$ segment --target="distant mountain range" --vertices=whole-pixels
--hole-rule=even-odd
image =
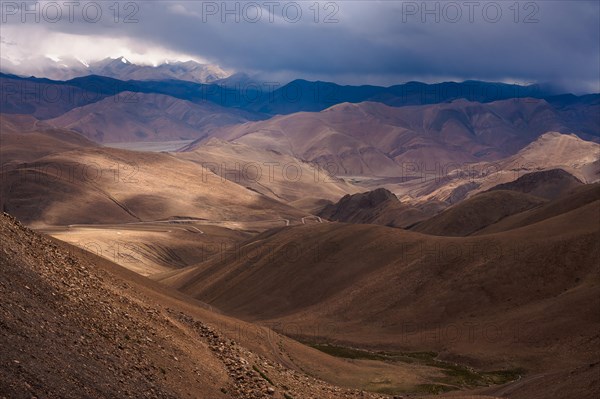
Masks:
[[[174,78],[159,80],[124,80],[106,76],[92,75],[61,81],[0,73],[0,86],[5,94],[0,101],[1,112],[32,114],[41,119],[56,117],[73,108],[91,103],[124,92],[162,94],[193,102],[208,101],[226,107],[238,108],[261,115],[265,118],[274,115],[307,111],[318,112],[340,103],[376,102],[396,107],[404,106],[446,103],[459,99],[475,102],[486,103],[514,98],[524,98],[543,99],[559,109],[577,105],[600,105],[600,94],[577,96],[570,94],[561,94],[538,85],[522,86],[491,82],[469,81],[460,83],[450,82],[431,84],[412,82],[389,87],[369,86],[343,86],[327,82],[298,80],[282,85],[255,82],[246,74],[238,74],[208,84],[192,82]],[[114,60],[105,66],[107,71],[129,70],[129,65],[119,61],[123,66],[114,66]],[[22,93],[35,93],[24,97]],[[574,118],[580,119],[579,115],[572,114]]]
[[[341,175],[403,176],[401,165],[412,162],[432,162],[434,156],[438,163],[492,161],[513,154],[544,133],[551,131],[576,134],[585,140],[600,141],[600,126],[597,116],[600,103],[600,94],[581,96],[552,94],[526,87],[483,82],[443,83],[430,85],[414,82],[392,87],[360,86],[343,86],[322,82],[294,81],[267,94],[256,85],[242,87],[243,82],[252,81],[247,75],[239,74],[213,84],[194,83],[181,80],[121,80],[103,76],[93,75],[62,81],[0,74],[0,85],[3,95],[0,101],[0,113],[31,115],[57,127],[74,130],[97,143],[159,142],[178,140],[197,140],[190,148],[194,148],[211,137],[233,140],[267,151],[273,150],[322,165],[334,163]],[[109,69],[126,71],[130,66],[123,59],[118,66],[115,59],[104,66]]]
[[[21,75],[25,74],[59,80],[67,80],[83,76],[96,75],[109,77],[122,80],[162,80],[173,79],[201,83],[208,83],[227,78],[230,74],[221,69],[217,64],[202,64],[191,60],[183,62],[179,61],[172,62],[166,61],[162,64],[154,66],[150,65],[138,65],[131,62],[124,57],[112,58],[107,58],[96,62],[88,63],[74,57],[55,61],[47,57],[43,57],[27,63],[25,69],[20,65],[16,65],[5,59],[1,60],[2,71]]]

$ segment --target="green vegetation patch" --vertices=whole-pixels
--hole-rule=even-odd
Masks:
[[[421,384],[416,387],[417,391],[432,394],[437,394],[453,390],[503,384],[518,379],[526,372],[522,368],[492,371],[478,371],[466,366],[437,359],[438,355],[436,352],[395,352],[373,351],[326,344],[308,344],[312,347],[333,356],[350,359],[375,360],[387,362],[400,362],[435,368],[439,369],[445,376],[436,379],[430,384]],[[387,388],[383,388],[386,392],[377,389],[377,392],[393,394],[399,392],[387,392]]]

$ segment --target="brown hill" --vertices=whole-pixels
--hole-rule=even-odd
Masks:
[[[597,361],[600,286],[597,280],[600,251],[600,230],[597,218],[600,202],[596,200],[570,211],[512,231],[491,235],[460,238],[436,237],[371,225],[321,224],[283,228],[266,232],[248,242],[234,255],[212,258],[203,263],[166,276],[164,282],[239,317],[271,323],[276,327],[295,326],[288,333],[306,340],[390,351],[437,351],[444,358],[464,361],[484,367],[525,367],[531,374],[575,370]],[[326,324],[336,328],[311,335],[307,326]],[[596,374],[587,395],[600,392],[600,380]],[[567,372],[561,385],[577,384],[577,378]],[[519,193],[508,192],[510,196],[527,196]]]
[[[386,186],[391,190],[404,202],[415,203],[437,201],[442,201],[453,203],[490,189],[500,184],[512,182],[530,173],[554,169],[562,169],[584,183],[592,183],[598,181],[600,170],[600,145],[594,142],[586,141],[572,134],[562,134],[555,132],[550,132],[544,134],[517,153],[506,158],[492,162],[483,162],[472,164],[454,165],[454,169],[438,169],[434,172],[428,172],[418,169],[410,174],[411,178],[395,184]]]
[[[216,176],[192,162],[179,159],[164,153],[145,153],[105,148],[85,148],[46,156],[31,164],[23,164],[12,170],[3,172],[2,187],[2,207],[28,223],[43,226],[81,224],[134,222],[164,220],[175,216],[220,221],[232,220],[237,221],[275,220],[288,219],[298,219],[305,215],[294,208]]]
[[[0,165],[13,164],[24,162],[30,162],[49,154],[66,151],[82,147],[95,147],[98,146],[75,132],[64,129],[55,128],[28,115],[16,115],[0,114]]]
[[[556,132],[549,132],[542,135],[513,156],[499,162],[499,168],[513,173],[517,178],[526,173],[554,169],[562,169],[585,183],[593,183],[597,181],[600,156],[600,144],[584,140],[573,134],[563,134]],[[503,182],[495,180],[496,184]]]
[[[467,236],[476,232],[507,217],[541,205],[545,202],[543,199],[527,194],[499,189],[489,192],[478,194],[451,207],[439,214],[414,226],[412,230],[422,233],[440,236]]]
[[[365,176],[404,176],[409,165],[432,171],[437,165],[460,164],[471,162],[496,160],[514,154],[542,134],[552,130],[569,132],[578,131],[578,127],[564,121],[559,111],[543,100],[508,100],[485,104],[476,103],[459,100],[453,103],[395,108],[378,103],[339,104],[320,112],[309,113],[305,112],[275,117],[269,120],[233,126],[215,130],[213,135],[228,140],[233,140],[258,147],[295,155],[299,158],[336,168],[336,175]]]
[[[15,133],[17,146],[3,148],[3,159],[9,161],[2,170],[0,176],[1,187],[0,206],[5,211],[10,212],[32,227],[39,228],[56,237],[93,252],[143,275],[153,274],[198,263],[223,246],[230,247],[252,234],[272,227],[302,222],[307,213],[276,199],[223,178],[198,164],[164,153],[145,153],[99,147],[75,133],[67,133],[90,144],[86,147],[49,139],[35,143],[20,139],[35,136],[52,137],[44,133]],[[41,158],[20,164],[21,159],[34,156],[35,152],[28,150],[29,143],[35,148],[39,144]]]
[[[111,143],[149,141],[154,142],[176,140],[188,140],[207,137],[211,130],[222,126],[240,123],[256,119],[252,114],[232,108],[226,108],[206,101],[195,103],[160,94],[153,94],[122,92],[115,96],[105,98],[97,102],[74,109],[56,118],[48,120],[48,123],[73,130],[92,140],[101,143]]]
[[[247,187],[230,182],[195,163],[166,154],[145,153],[103,148],[72,131],[55,128],[30,116],[10,116],[0,118],[3,129],[1,136],[2,188],[0,206],[18,216],[25,222],[64,240],[103,256],[143,275],[147,275],[193,264],[203,260],[220,245],[231,246],[250,235],[249,231],[258,231],[288,223],[300,223],[306,213]],[[328,186],[309,181],[308,187],[320,189]],[[338,187],[330,196],[346,193]]]
[[[430,217],[425,210],[417,207],[402,204],[394,194],[384,188],[380,188],[369,192],[343,196],[337,203],[326,205],[317,215],[321,217],[333,221],[349,223],[376,224],[388,226],[405,228]]]
[[[218,176],[277,200],[288,203],[303,200],[302,209],[310,209],[323,200],[335,200],[348,193],[357,192],[358,188],[343,180],[329,174],[326,170],[320,169],[315,165],[298,159],[290,155],[271,150],[264,150],[236,142],[228,142],[213,138],[191,151],[175,153],[176,157],[194,162],[213,171]]]

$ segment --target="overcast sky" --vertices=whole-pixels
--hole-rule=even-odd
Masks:
[[[113,1],[102,2],[66,1],[31,3],[27,12],[20,8],[21,2],[1,1],[1,58],[21,65],[26,74],[27,65],[40,57],[64,58],[73,55],[86,62],[123,55],[136,63],[159,63],[166,59],[191,59],[219,64],[225,70],[253,72],[264,78],[281,81],[296,78],[333,81],[338,83],[391,85],[411,80],[434,81],[474,79],[525,83],[536,82],[552,82],[575,92],[600,92],[600,1],[459,1],[427,2],[424,8],[422,1],[311,1],[306,2],[270,1],[244,2],[196,1],[122,2],[116,8]]]

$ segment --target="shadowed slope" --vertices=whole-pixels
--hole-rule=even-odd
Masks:
[[[597,311],[600,286],[597,280],[600,234],[597,218],[600,202],[596,200],[570,211],[512,231],[492,235],[460,238],[436,237],[371,225],[326,224],[283,228],[266,232],[244,245],[238,253],[214,257],[203,263],[166,276],[163,282],[240,317],[296,327],[287,333],[310,339],[307,328],[323,323],[332,323],[336,330],[322,331],[317,340],[389,350],[440,351],[445,358],[467,360],[473,364],[494,367],[520,366],[532,370],[554,370],[581,365],[594,360],[600,322]],[[492,341],[487,334],[491,325],[499,331]]]
[[[498,190],[478,194],[451,207],[437,215],[416,225],[412,230],[417,232],[439,236],[468,236],[506,217],[538,206],[544,203],[543,199],[530,195],[512,191]]]
[[[558,198],[578,187],[584,185],[581,181],[562,169],[553,169],[540,172],[529,173],[512,182],[499,184],[488,191],[499,190],[509,190],[528,194],[550,200]]]
[[[483,193],[476,194],[439,214],[415,226],[413,230],[422,233],[443,236],[464,236],[472,234],[485,234],[506,231],[525,226],[571,211],[600,199],[600,185],[596,184],[584,185],[577,179],[563,170],[551,170],[527,174],[512,182],[499,185]]]
[[[569,212],[586,205],[594,202],[600,200],[600,184],[594,184],[584,185],[575,189],[563,196],[555,200],[523,212],[512,215],[480,230],[474,234],[487,234],[500,232],[520,228],[526,226]],[[596,220],[600,219],[600,209],[598,209],[598,215],[596,215]]]
[[[426,210],[413,206],[402,204],[394,194],[384,188],[380,188],[373,191],[345,196],[336,203],[326,205],[318,214],[319,216],[329,220],[348,223],[373,224],[404,228],[414,224],[431,216]]]

